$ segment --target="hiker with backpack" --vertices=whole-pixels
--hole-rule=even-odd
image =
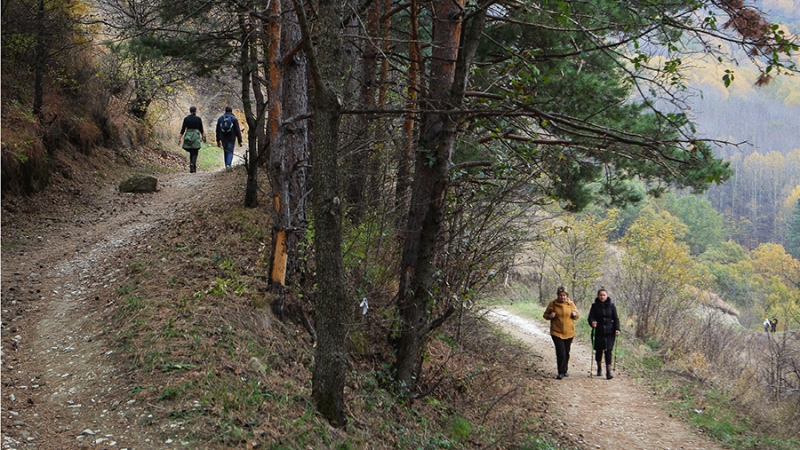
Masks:
[[[206,142],[203,126],[202,119],[196,115],[197,110],[196,106],[190,106],[189,110],[190,114],[184,118],[180,133],[179,142],[184,150],[190,153],[190,173],[195,173],[199,150],[202,146],[201,142]]]
[[[601,364],[604,354],[606,365],[606,379],[613,379],[612,368],[612,356],[616,338],[620,333],[620,323],[616,307],[609,296],[605,288],[598,289],[596,300],[591,307],[588,317],[588,322],[592,328],[593,342],[593,347],[595,351],[595,359],[597,363],[597,376],[602,376]]]
[[[242,137],[238,120],[232,112],[232,107],[226,105],[224,114],[218,118],[216,129],[216,136],[217,146],[223,149],[224,155],[225,168],[229,169],[232,163],[235,143],[238,139],[239,148],[242,146]]]
[[[568,293],[564,287],[557,288],[557,298],[549,303],[543,315],[543,318],[550,321],[550,333],[555,347],[557,362],[558,374],[556,378],[559,380],[569,376],[568,371],[571,344],[575,334],[575,322],[580,316],[576,306],[573,301],[569,299]]]

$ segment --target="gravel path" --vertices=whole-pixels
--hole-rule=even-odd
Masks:
[[[515,315],[501,308],[490,310],[489,318],[513,337],[528,345],[543,360],[544,376],[552,379],[551,392],[553,397],[550,407],[558,417],[561,427],[556,433],[569,435],[571,441],[586,449],[667,450],[722,450],[721,446],[694,430],[684,422],[663,411],[658,400],[642,386],[638,385],[620,369],[612,380],[591,375],[589,363],[593,364],[590,347],[574,340],[571,350],[570,376],[561,380],[556,380],[556,369],[555,353],[547,324],[543,321],[533,321]]]
[[[101,322],[105,308],[112,307],[120,287],[130,253],[146,249],[148,238],[214,196],[215,180],[232,174],[210,173],[162,175],[159,180],[159,192],[151,194],[124,194],[111,187],[91,195],[89,212],[75,213],[57,208],[37,214],[33,223],[22,223],[22,218],[10,224],[4,221],[2,263],[2,449],[64,449],[79,448],[160,449],[180,444],[169,439],[169,430],[145,426],[155,406],[129,401],[131,387],[126,382],[126,365],[113,352],[113,328]]]

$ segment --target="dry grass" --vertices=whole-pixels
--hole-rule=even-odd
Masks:
[[[685,403],[682,411],[704,410],[711,407],[706,417],[714,417],[714,424],[695,423],[704,429],[719,424],[724,425],[716,438],[736,448],[792,448],[800,437],[800,430],[795,419],[800,412],[800,339],[797,333],[789,334],[782,333],[770,334],[727,325],[713,314],[701,318],[688,314],[667,332],[653,340],[658,357],[649,356],[645,346],[638,347],[638,355],[631,355],[633,360],[639,361],[639,368],[657,380],[666,375],[664,388],[667,396]],[[688,421],[698,421],[701,417],[687,416]],[[749,428],[737,428],[741,424],[748,424]],[[724,315],[720,309],[716,315]],[[729,423],[731,430],[724,428]]]
[[[197,448],[226,448],[256,444],[270,448],[520,448],[535,440],[545,426],[542,379],[533,376],[535,363],[528,350],[500,339],[485,323],[469,314],[452,321],[430,339],[421,385],[427,395],[407,404],[395,396],[388,365],[392,360],[386,342],[390,306],[375,305],[366,318],[355,313],[349,336],[350,352],[346,399],[349,424],[345,430],[334,429],[315,414],[311,399],[310,381],[313,368],[313,342],[300,321],[279,322],[270,314],[262,242],[268,239],[268,201],[255,210],[239,207],[241,174],[230,173],[231,183],[216,202],[195,211],[194,215],[153,233],[147,242],[128,250],[128,262],[121,286],[114,292],[116,308],[108,319],[109,329],[132,369],[127,382],[131,398],[154,406],[161,414],[149,420],[159,427],[177,424],[185,431],[182,440]],[[308,307],[306,301],[293,296],[291,302]]]

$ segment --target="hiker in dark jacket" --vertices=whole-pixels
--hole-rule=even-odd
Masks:
[[[190,114],[184,118],[180,133],[179,142],[182,146],[190,155],[190,172],[195,174],[199,149],[201,148],[201,141],[204,142],[206,140],[203,127],[202,119],[196,115],[197,109],[194,105],[189,108]]]
[[[235,142],[237,141],[240,148],[242,145],[242,136],[238,120],[232,112],[232,107],[226,106],[224,114],[217,119],[216,130],[216,136],[217,146],[223,149],[224,153],[224,160],[226,169],[231,167],[233,158]],[[229,129],[226,123],[229,123]]]
[[[603,354],[605,354],[606,368],[606,379],[613,379],[611,368],[613,350],[615,343],[615,339],[620,333],[620,324],[616,307],[605,289],[601,288],[598,292],[594,303],[591,307],[588,317],[588,321],[594,332],[594,339],[595,359],[597,363],[597,377],[602,375],[601,365]]]

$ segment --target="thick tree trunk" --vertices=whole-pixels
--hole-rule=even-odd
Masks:
[[[462,37],[463,2],[440,0],[435,3],[435,18],[429,91],[425,109],[432,111],[424,114],[410,204],[407,233],[404,241],[398,298],[398,307],[401,320],[400,338],[397,343],[396,380],[405,389],[411,389],[418,380],[418,368],[425,336],[442,320],[429,321],[429,308],[432,303],[431,292],[435,271],[436,243],[445,214],[449,167],[453,148],[457,134],[457,121],[443,111],[458,109],[461,104],[466,89],[467,77],[485,22],[485,9],[480,10],[471,20],[469,28]],[[449,309],[443,317],[453,313]]]
[[[317,272],[317,289],[314,295],[318,341],[315,351],[315,365],[312,378],[312,396],[319,412],[334,426],[344,426],[346,422],[344,414],[344,390],[346,362],[345,341],[349,308],[347,301],[342,254],[342,205],[338,192],[339,136],[342,102],[342,41],[340,20],[345,1],[319,2],[317,21],[316,48],[312,48],[310,33],[302,5],[294,3],[300,21],[314,87],[313,115],[314,131],[312,141],[313,185],[312,206],[315,228],[315,257]]]
[[[296,16],[293,12],[292,0],[281,0],[283,3],[282,50],[284,70],[283,125],[283,134],[288,175],[289,223],[290,227],[287,231],[287,261],[286,272],[289,279],[298,272],[298,242],[302,240],[308,227],[308,213],[309,209],[308,194],[308,148],[309,142],[308,121],[305,117],[308,112],[308,80],[305,57],[302,52],[297,51],[297,46],[301,44],[302,36]]]
[[[284,316],[286,270],[288,258],[287,236],[291,228],[289,192],[289,174],[287,149],[284,145],[284,136],[282,103],[283,95],[284,67],[281,50],[282,28],[282,1],[271,1],[269,5],[269,19],[267,37],[269,49],[267,57],[268,95],[268,106],[267,129],[270,151],[269,165],[273,204],[272,225],[272,249],[270,268],[270,289],[273,295],[272,309],[281,320]]]
[[[397,346],[396,378],[400,385],[410,389],[417,381],[416,369],[427,322],[427,306],[430,301],[430,289],[433,280],[436,239],[443,219],[445,194],[448,186],[447,177],[456,130],[455,122],[448,116],[440,112],[424,114],[410,207],[401,263],[401,273],[398,308],[401,320],[400,338]],[[463,1],[440,0],[436,4],[429,95],[425,109],[440,111],[451,109],[451,89],[456,70],[456,62],[461,31],[461,16]]]

